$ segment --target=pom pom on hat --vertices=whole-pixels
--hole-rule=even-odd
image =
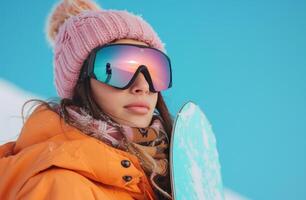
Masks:
[[[88,10],[101,10],[101,9],[97,4],[92,1],[84,0],[63,0],[54,6],[47,19],[46,28],[46,33],[47,39],[52,47],[53,45],[54,47],[54,41],[60,27],[69,17],[78,15],[79,14],[83,11]]]
[[[104,45],[112,42],[118,39],[132,39],[144,42],[150,46],[165,52],[164,45],[152,27],[141,17],[133,14],[127,11],[117,10],[103,10],[91,0],[64,0],[53,8],[48,18],[46,29],[47,38],[54,49],[54,81],[58,95],[63,98],[72,98],[74,88],[78,80],[80,72],[84,62],[90,53],[95,47]]]

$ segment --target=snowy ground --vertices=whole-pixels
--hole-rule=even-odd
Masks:
[[[8,141],[11,141],[16,139],[22,126],[22,121],[21,112],[22,106],[27,100],[32,99],[42,99],[42,98],[28,92],[22,90],[16,86],[0,78],[0,145]],[[228,188],[225,188],[225,194],[226,200],[247,200],[247,198],[242,196],[239,194],[233,191]],[[25,107],[29,109],[29,106]]]
[[[22,121],[21,112],[22,106],[28,99],[39,98],[33,94],[24,91],[20,89],[16,86],[0,78],[0,144],[4,143],[11,140],[14,140],[18,135],[22,125]]]

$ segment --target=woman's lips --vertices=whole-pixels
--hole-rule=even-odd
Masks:
[[[132,106],[130,107],[125,107],[125,108],[134,113],[139,114],[147,114],[149,110],[149,109],[145,107]]]
[[[134,113],[137,114],[147,114],[149,111],[149,106],[147,104],[141,103],[133,103],[135,104],[130,104],[123,107],[129,110],[129,111]]]

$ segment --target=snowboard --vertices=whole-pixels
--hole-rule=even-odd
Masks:
[[[174,200],[224,200],[223,186],[218,153],[216,145],[216,139],[211,126],[205,115],[201,110],[199,106],[192,102],[186,102],[177,114],[174,122],[170,144],[170,173],[172,192],[172,196]]]

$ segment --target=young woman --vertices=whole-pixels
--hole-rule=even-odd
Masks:
[[[26,120],[17,141],[8,143],[0,147],[0,199],[76,199],[130,200],[135,199],[140,200],[171,199],[171,192],[169,176],[169,144],[172,122],[161,92],[171,87],[172,80],[170,60],[166,54],[163,44],[151,26],[141,18],[126,11],[110,10],[103,10],[94,3],[88,0],[65,0],[55,6],[49,17],[47,28],[49,39],[54,48],[54,71],[55,83],[58,94],[61,98],[60,102],[40,102],[34,111]]]

